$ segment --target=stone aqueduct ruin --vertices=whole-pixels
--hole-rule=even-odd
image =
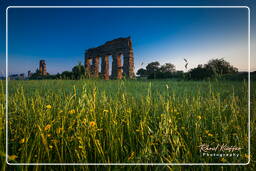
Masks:
[[[124,76],[127,78],[131,78],[135,77],[134,70],[134,60],[132,44],[130,36],[126,38],[120,38],[109,41],[102,45],[95,48],[91,48],[85,51],[85,68],[87,76],[97,78],[100,76],[106,80],[110,79],[109,72],[109,57],[112,56],[112,69],[111,78],[116,79],[120,79]],[[100,58],[102,59],[101,66],[101,72],[99,72],[99,68]],[[123,67],[121,60],[122,62],[121,56],[123,56]],[[92,61],[92,66],[91,64]]]

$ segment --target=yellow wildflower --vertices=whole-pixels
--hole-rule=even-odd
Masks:
[[[46,131],[48,131],[51,127],[51,125],[49,124],[47,124],[44,129]]]
[[[51,134],[47,134],[47,137],[51,137]]]
[[[198,119],[201,120],[201,116],[199,116],[201,115],[197,116]]]
[[[83,149],[83,146],[79,146],[79,149]]]
[[[51,109],[53,107],[50,105],[46,105],[47,110],[48,109]]]
[[[222,163],[223,162],[224,162],[228,161],[224,158],[221,158]]]
[[[106,113],[110,111],[105,109],[104,108],[103,112],[107,112]]]
[[[9,158],[10,160],[14,160],[18,157],[15,155],[10,155]]]
[[[76,111],[73,109],[72,109],[67,113],[72,114],[74,114]]]
[[[25,142],[25,138],[24,138],[20,140],[19,143],[22,144]]]
[[[214,134],[208,133],[208,136],[212,137],[213,135]]]
[[[52,149],[54,147],[51,145],[49,145],[49,148]]]
[[[57,128],[56,131],[57,134],[60,134],[63,130],[63,128]]]
[[[96,122],[92,121],[88,124],[92,127],[94,127],[96,124]]]

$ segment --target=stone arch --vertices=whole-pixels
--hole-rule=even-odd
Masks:
[[[91,67],[93,72],[92,75],[97,78],[99,77],[99,57],[101,57],[102,58],[101,71],[102,74],[104,79],[109,79],[109,56],[112,55],[112,65],[111,78],[118,79],[122,79],[123,75],[123,74],[128,78],[132,78],[135,76],[134,71],[134,61],[132,45],[130,37],[126,38],[120,38],[109,41],[99,47],[88,49],[85,54],[85,64],[86,72],[90,71],[89,67]],[[88,60],[89,60],[92,59],[93,61],[93,65],[92,67],[88,65]],[[123,59],[121,59],[121,58],[123,54]],[[123,65],[122,63],[123,60]]]

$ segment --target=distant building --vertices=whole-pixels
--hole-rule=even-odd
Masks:
[[[40,75],[44,75],[43,76],[47,75],[46,64],[45,60],[40,60],[39,67],[39,71]]]
[[[29,79],[32,75],[32,73],[29,69],[28,73],[28,77]]]

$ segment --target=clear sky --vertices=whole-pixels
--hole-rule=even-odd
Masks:
[[[8,31],[9,45],[9,74],[25,73],[30,69],[33,73],[38,67],[40,59],[45,59],[47,64],[47,71],[52,74],[69,70],[80,61],[84,63],[84,51],[89,48],[98,46],[107,41],[120,37],[124,37],[131,36],[133,43],[135,62],[135,70],[146,66],[147,62],[158,61],[162,64],[167,63],[173,63],[177,70],[185,70],[184,58],[188,59],[189,63],[188,68],[195,67],[199,64],[203,64],[213,58],[224,58],[241,71],[248,70],[248,8],[222,9],[204,9],[200,8],[192,9],[177,9],[173,8],[163,9],[152,8],[148,9],[133,9],[129,8],[113,9],[50,9],[12,8],[8,10],[9,19],[8,17],[9,27]],[[256,71],[256,66],[252,62],[251,69]],[[2,68],[3,63],[1,61],[0,66]]]

